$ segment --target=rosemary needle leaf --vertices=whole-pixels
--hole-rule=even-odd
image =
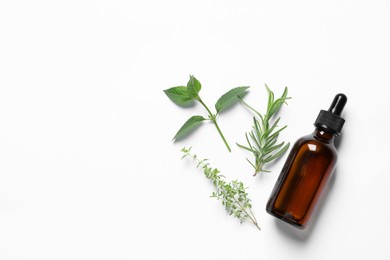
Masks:
[[[266,155],[272,152],[273,151],[278,149],[284,145],[284,142],[283,142],[279,144],[264,150],[264,154]]]
[[[249,159],[245,159],[252,165],[252,167],[256,168],[256,167]]]
[[[244,146],[237,143],[236,144],[237,146],[248,151],[253,151],[248,147]]]
[[[288,142],[285,146],[272,156],[266,159],[265,160],[266,164],[267,163],[274,160],[275,159],[281,156],[289,147],[289,143]]]

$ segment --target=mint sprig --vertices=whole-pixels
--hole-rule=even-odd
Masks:
[[[195,102],[199,102],[206,110],[208,114],[207,118],[199,115],[193,116],[186,121],[178,131],[175,135],[173,139],[177,139],[181,138],[185,136],[189,133],[196,129],[196,127],[203,123],[204,121],[209,120],[214,124],[218,132],[229,152],[231,152],[231,149],[219,126],[217,122],[217,117],[221,112],[235,103],[242,98],[246,91],[249,87],[245,86],[237,87],[232,89],[221,96],[216,103],[215,106],[216,113],[213,113],[200,97],[199,93],[201,90],[201,84],[195,77],[191,75],[189,80],[186,86],[180,86],[174,87],[164,90],[164,92],[172,101],[178,105],[183,106],[187,106]]]

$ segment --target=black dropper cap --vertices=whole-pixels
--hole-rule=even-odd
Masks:
[[[345,106],[347,101],[347,97],[343,94],[342,95],[341,93],[336,95],[328,111],[324,110],[321,110],[314,124],[317,127],[321,127],[329,131],[334,134],[339,135],[343,126],[345,122],[346,121],[342,118],[340,116],[344,107]]]

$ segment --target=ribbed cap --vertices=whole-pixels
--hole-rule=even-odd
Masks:
[[[326,129],[335,134],[339,135],[345,122],[346,121],[342,118],[340,116],[345,106],[347,101],[347,97],[343,94],[337,94],[334,99],[330,107],[327,111],[325,110],[321,110],[314,124],[317,127],[321,127]]]

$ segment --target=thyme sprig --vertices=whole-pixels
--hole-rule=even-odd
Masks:
[[[246,222],[250,223],[254,225],[260,230],[258,223],[251,209],[252,207],[251,201],[248,197],[248,194],[245,187],[243,183],[237,180],[229,182],[225,182],[225,176],[221,175],[219,170],[216,168],[212,168],[207,161],[207,159],[198,159],[197,155],[190,152],[191,148],[188,149],[184,147],[181,151],[185,154],[181,158],[190,157],[197,163],[197,168],[201,168],[205,176],[210,180],[211,180],[216,189],[217,190],[212,193],[211,197],[222,201],[222,204],[225,208],[229,214],[239,219],[241,223]]]
[[[252,153],[254,157],[254,162],[250,161],[247,157],[247,161],[252,165],[255,170],[254,177],[260,172],[270,172],[264,168],[265,165],[278,158],[288,149],[289,143],[282,142],[277,145],[277,140],[280,132],[288,126],[283,126],[277,130],[280,117],[275,120],[274,118],[281,107],[291,97],[287,97],[288,89],[286,86],[281,97],[275,100],[274,99],[274,94],[265,83],[266,89],[268,93],[268,104],[266,113],[263,115],[245,102],[244,100],[240,99],[242,103],[256,114],[259,118],[253,117],[253,128],[250,132],[245,134],[248,146],[245,146],[237,143],[238,146]]]

